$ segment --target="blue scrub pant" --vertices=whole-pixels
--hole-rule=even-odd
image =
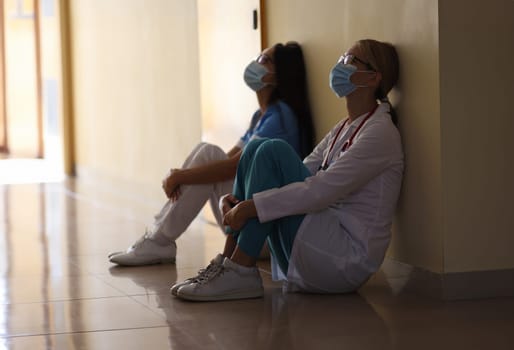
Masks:
[[[251,141],[245,147],[239,162],[234,185],[233,195],[240,200],[252,199],[254,193],[273,188],[278,188],[294,182],[300,182],[311,175],[293,148],[285,141],[278,139],[268,139],[264,138]],[[232,233],[237,240],[238,246],[243,252],[252,257],[257,258],[267,238],[271,253],[283,272],[287,274],[288,266],[295,237],[305,215],[295,215],[277,219],[261,224],[257,218],[250,219],[240,231]]]

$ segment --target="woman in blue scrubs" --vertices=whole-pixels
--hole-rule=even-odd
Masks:
[[[180,169],[172,169],[163,182],[163,189],[169,199],[141,238],[126,250],[109,254],[109,260],[113,263],[125,266],[135,266],[174,262],[176,255],[176,239],[185,231],[208,199],[218,223],[222,227],[222,214],[218,205],[220,197],[232,189],[237,166],[243,149],[250,141],[265,138],[278,138],[289,144],[297,155],[303,157],[312,151],[314,134],[306,83],[306,73],[302,50],[298,43],[290,42],[285,44],[277,44],[264,50],[256,59],[251,61],[244,73],[244,80],[249,87],[256,92],[259,108],[252,117],[249,128],[232,149],[226,153],[220,147],[206,143],[200,143],[190,154]]]

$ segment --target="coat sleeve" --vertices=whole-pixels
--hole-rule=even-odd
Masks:
[[[253,195],[260,222],[265,222],[286,216],[310,213],[322,210],[338,201],[343,200],[385,170],[392,162],[395,154],[396,146],[399,136],[389,127],[384,127],[383,123],[368,123],[363,128],[349,149],[341,154],[325,171],[319,171],[313,176],[307,178],[302,182],[292,183],[283,187],[267,190]]]

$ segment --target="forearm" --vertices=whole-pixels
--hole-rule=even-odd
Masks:
[[[256,207],[253,200],[245,200],[237,204],[229,211],[224,215],[224,224],[230,226],[233,230],[238,231],[245,225],[248,220],[257,217],[257,212]]]
[[[235,177],[237,166],[240,156],[240,152],[235,155],[225,160],[216,161],[205,165],[187,169],[180,169],[176,171],[176,176],[178,176],[178,182],[185,185],[198,184],[203,184],[219,182],[230,180]]]
[[[245,200],[245,201],[241,203],[240,208],[241,206],[240,210],[242,217],[246,221],[252,218],[254,218],[258,216],[257,210],[254,201],[250,199],[251,200]]]
[[[235,146],[227,152],[228,157],[231,158],[234,156],[235,156],[239,153],[243,151],[242,150],[240,147],[236,146]]]

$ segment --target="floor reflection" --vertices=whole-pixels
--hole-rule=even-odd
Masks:
[[[72,181],[63,183],[0,185],[0,349],[189,349],[413,349],[488,348],[509,349],[514,341],[514,302],[512,298],[446,303],[405,293],[404,286],[408,283],[410,271],[391,271],[386,264],[358,293],[345,295],[283,294],[280,284],[271,281],[268,262],[259,262],[265,287],[265,298],[225,302],[198,303],[186,302],[170,296],[169,289],[174,282],[192,276],[222,248],[223,240],[216,227],[197,219],[178,243],[177,264],[130,268],[114,267],[106,258],[108,253],[134,241],[141,235],[159,200],[148,201]]]
[[[267,281],[265,298],[239,301],[195,303],[184,301],[170,296],[168,289],[171,283],[163,283],[163,279],[171,282],[177,280],[177,271],[173,269],[166,270],[162,267],[154,267],[151,274],[141,274],[141,268],[137,270],[115,267],[109,270],[113,277],[127,279],[141,287],[141,294],[133,297],[138,301],[154,310],[166,318],[169,325],[168,345],[170,349],[185,346],[194,348],[203,344],[213,344],[216,348],[227,349],[256,348],[263,349],[302,349],[325,348],[371,349],[379,346],[380,349],[392,349],[392,344],[388,328],[381,317],[367,300],[357,293],[345,295],[283,294],[280,285]],[[154,277],[162,272],[162,280]]]
[[[11,273],[11,256],[9,253],[11,250],[11,244],[8,214],[8,208],[9,188],[5,186],[0,186],[0,304],[6,304],[10,298],[10,286],[7,279]],[[8,310],[3,310],[0,313],[0,334],[9,334],[8,315],[9,315]]]
[[[287,294],[275,293],[273,300],[273,321],[277,326],[272,327],[273,334],[269,341],[272,348],[311,349],[315,348],[336,349],[370,349],[374,348],[391,349],[392,345],[388,329],[383,320],[370,304],[357,293],[345,295],[321,295]]]
[[[39,325],[39,332],[45,335],[46,348],[51,348],[52,343],[49,335],[54,331],[56,318],[60,318],[59,312],[50,301],[55,300],[55,283],[65,282],[69,284],[59,287],[66,290],[65,299],[72,300],[80,298],[78,293],[81,289],[81,279],[73,280],[64,277],[68,275],[66,257],[74,255],[73,244],[66,243],[76,240],[73,217],[64,216],[66,207],[75,206],[75,202],[68,199],[63,193],[61,184],[40,184],[0,186],[1,195],[0,204],[1,211],[0,252],[1,259],[0,302],[3,307],[0,335],[15,334],[17,326],[11,323],[16,318],[11,316],[18,302],[37,302],[40,311],[33,315],[31,321]],[[82,311],[79,303],[71,305],[64,319],[70,320],[73,328],[80,328]],[[56,295],[63,295],[59,290]]]

